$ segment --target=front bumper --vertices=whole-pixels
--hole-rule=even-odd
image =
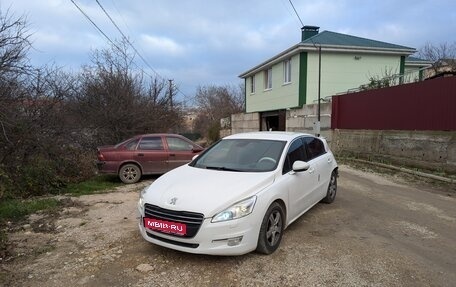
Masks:
[[[190,253],[214,255],[240,255],[248,253],[256,249],[260,227],[258,223],[262,220],[255,220],[254,213],[240,219],[223,222],[211,223],[211,218],[204,219],[199,230],[193,238],[184,238],[165,234],[148,229],[144,227],[143,219],[144,215],[142,210],[139,208],[140,215],[139,228],[141,234],[146,241],[168,248]]]

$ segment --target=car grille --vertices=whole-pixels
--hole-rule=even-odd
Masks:
[[[184,247],[191,248],[193,249],[198,248],[199,244],[186,243],[172,240],[160,237],[152,234],[148,232],[145,233],[150,237],[163,242],[167,243]]]
[[[182,238],[191,238],[195,236],[199,229],[204,219],[204,215],[200,213],[191,212],[185,211],[177,211],[166,209],[153,205],[145,203],[145,218],[152,218],[167,221],[181,223],[186,225],[186,229],[187,233],[184,235],[177,235],[167,234],[169,235]]]

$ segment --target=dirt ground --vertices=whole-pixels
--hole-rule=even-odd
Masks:
[[[56,214],[35,214],[19,226],[10,226],[11,232],[9,236],[14,256],[0,259],[0,286],[355,286],[456,286],[456,200],[454,190],[426,186],[416,187],[399,178],[361,171],[341,165],[338,194],[333,205],[319,204],[286,229],[280,248],[269,257],[253,253],[236,257],[217,257],[187,254],[159,247],[144,241],[137,230],[136,207],[139,191],[153,180],[142,181],[138,184],[123,186],[109,193],[70,198],[61,197],[66,207]]]

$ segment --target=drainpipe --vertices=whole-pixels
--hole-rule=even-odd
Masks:
[[[318,86],[318,114],[316,130],[316,135],[319,136],[320,136],[321,111],[321,43],[318,50],[319,52],[319,67]]]

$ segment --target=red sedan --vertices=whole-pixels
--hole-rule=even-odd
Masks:
[[[136,136],[114,146],[105,146],[97,148],[97,164],[98,170],[102,173],[117,174],[124,183],[134,183],[140,180],[141,176],[147,174],[162,174],[175,168],[191,161],[194,156],[203,150],[202,147],[182,136],[173,134],[146,134]]]

